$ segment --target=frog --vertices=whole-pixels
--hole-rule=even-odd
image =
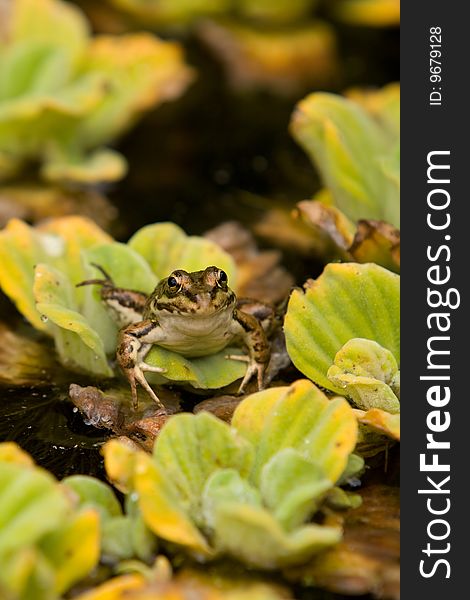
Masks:
[[[164,368],[147,364],[144,360],[154,344],[188,358],[199,357],[217,353],[235,342],[241,342],[248,350],[248,355],[226,355],[227,359],[244,361],[248,363],[246,372],[238,391],[241,395],[252,378],[256,376],[258,391],[265,388],[265,374],[270,358],[270,347],[265,330],[269,329],[273,312],[269,305],[247,299],[239,299],[228,284],[228,277],[225,271],[215,266],[192,272],[181,269],[173,270],[168,277],[161,279],[150,296],[140,291],[117,287],[108,273],[100,265],[92,264],[104,277],[82,281],[77,286],[100,284],[100,297],[119,328],[116,353],[117,362],[130,385],[133,407],[138,408],[137,383],[142,387],[164,412],[164,406],[146,379],[145,372],[165,374]]]

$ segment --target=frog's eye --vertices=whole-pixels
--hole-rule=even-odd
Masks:
[[[228,277],[224,270],[219,270],[218,275],[218,283],[225,284],[227,283],[228,279]]]
[[[175,289],[177,288],[179,284],[177,279],[173,276],[171,276],[168,278],[168,282],[167,282],[170,289]]]

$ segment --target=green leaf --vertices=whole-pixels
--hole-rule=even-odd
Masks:
[[[208,266],[213,265],[223,269],[227,273],[230,287],[236,289],[236,268],[232,257],[220,248],[215,242],[196,236],[187,236],[182,229],[172,223],[160,223],[143,227],[129,240],[129,246],[143,256],[159,279],[169,276],[174,269],[183,269],[190,272],[204,269]]]
[[[50,561],[55,573],[55,589],[58,594],[62,594],[74,584],[86,576],[98,563],[100,552],[99,523],[98,513],[93,508],[72,517],[59,529],[49,534],[41,541],[40,545],[45,557]]]
[[[249,474],[253,460],[253,450],[250,444],[237,434],[225,423],[209,413],[202,411],[196,415],[182,414],[172,417],[162,430],[154,446],[154,461],[167,473],[190,514],[197,519],[199,515],[201,494],[208,477],[219,468],[235,468],[243,477]]]
[[[318,465],[333,484],[345,469],[349,455],[355,447],[357,436],[357,425],[355,416],[348,403],[339,397],[330,401],[317,387],[307,380],[300,380],[288,387],[272,388],[252,395],[241,402],[235,411],[232,420],[232,425],[238,433],[252,443],[256,448],[255,462],[251,476],[254,482],[260,481],[264,465],[279,451],[286,448],[294,448],[305,459]]]
[[[199,555],[210,556],[212,551],[204,537],[192,521],[187,504],[182,497],[181,493],[172,477],[159,465],[150,459],[147,455],[141,453],[137,456],[135,476],[135,486],[139,499],[139,506],[146,524],[150,530],[162,538],[183,546]]]
[[[262,506],[262,500],[260,492],[255,488],[234,469],[219,469],[213,473],[207,480],[202,493],[202,510],[205,529],[206,528],[213,530],[216,526],[216,517],[218,506],[225,503],[245,504],[260,507]]]
[[[40,314],[36,309],[33,291],[34,269],[36,263],[45,260],[48,246],[41,244],[41,239],[36,231],[20,220],[12,219],[0,233],[0,261],[2,265],[0,272],[0,285],[5,294],[15,303],[18,309],[36,329],[43,330],[47,328],[40,318]]]
[[[26,547],[2,558],[0,570],[0,591],[6,599],[35,600],[58,600],[58,596],[55,590],[55,579],[53,570],[49,563],[38,549],[34,547]]]
[[[82,13],[75,7],[67,3],[50,0],[15,0],[15,5],[11,17],[11,39],[19,42],[23,40],[47,43],[52,46],[66,49],[73,56],[77,56],[84,48],[88,32],[88,26]]]
[[[392,154],[396,154],[395,145],[390,143],[389,121],[384,125],[370,116],[366,110],[356,102],[334,94],[314,93],[299,103],[292,119],[291,130],[295,138],[305,149],[319,170],[325,186],[331,191],[335,206],[340,209],[350,220],[369,219],[384,220],[399,228],[399,178],[398,163],[390,158]]]
[[[396,387],[399,394],[399,385],[395,384],[398,373],[397,363],[392,353],[373,341],[359,338],[352,338],[338,352],[335,357],[334,364],[329,368],[327,375],[334,385],[343,389],[345,394],[349,396],[358,408],[365,410],[373,408],[380,408],[393,414],[400,412],[400,402],[392,387]]]
[[[96,478],[84,475],[74,475],[63,479],[62,484],[74,491],[78,497],[79,505],[83,510],[93,508],[99,513],[100,517],[103,522],[112,518],[122,516],[122,511],[121,506],[114,493],[110,487]]]
[[[8,553],[29,545],[34,545],[40,538],[60,525],[68,511],[69,505],[66,496],[52,476],[43,470],[12,463],[0,462],[0,559]]]
[[[244,376],[247,366],[244,362],[227,359],[227,355],[240,355],[244,353],[238,348],[228,347],[218,353],[202,357],[188,359],[179,354],[154,345],[145,359],[146,364],[165,368],[166,372],[157,379],[161,381],[167,380],[190,383],[194,388],[211,389],[219,389]]]
[[[325,549],[339,541],[341,537],[341,528],[330,527],[311,524],[297,529],[289,534],[284,531],[280,525],[268,511],[251,505],[231,503],[228,502],[219,506],[216,511],[215,546],[221,552],[229,553],[251,566],[267,569],[272,569],[303,562],[318,552]]]
[[[399,276],[379,266],[371,264],[342,263],[344,264],[329,264],[318,279],[307,284],[305,292],[295,289],[290,298],[284,326],[287,348],[290,357],[297,368],[316,383],[339,394],[343,394],[344,390],[331,382],[327,375],[328,370],[333,363],[337,352],[352,338],[365,338],[376,342],[392,353],[398,364],[400,356]]]
[[[285,448],[274,455],[264,466],[261,473],[260,487],[265,503],[272,511],[276,519],[285,529],[289,531],[301,525],[316,511],[326,491],[332,487],[332,483],[324,474],[321,468],[314,462],[303,457],[300,452],[291,448]]]

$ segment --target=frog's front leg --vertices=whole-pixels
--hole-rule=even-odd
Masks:
[[[153,344],[160,342],[164,338],[162,330],[160,326],[156,321],[150,320],[146,320],[128,326],[120,331],[116,356],[119,364],[130,384],[134,408],[138,408],[137,383],[141,385],[158,405],[165,411],[165,408],[145,378],[144,371],[163,373],[165,369],[148,365],[144,361]]]
[[[232,334],[233,333],[241,337],[249,352],[249,357],[237,355],[231,355],[227,358],[238,360],[247,361],[248,365],[246,373],[239,389],[239,393],[243,393],[245,387],[255,373],[257,377],[258,389],[260,390],[264,389],[264,376],[270,357],[270,346],[263,329],[261,325],[257,319],[251,315],[237,309],[235,309],[233,316]]]

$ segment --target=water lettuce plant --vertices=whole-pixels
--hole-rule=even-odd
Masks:
[[[294,137],[306,151],[319,172],[326,190],[319,197],[318,201],[341,212],[353,227],[359,219],[369,219],[384,221],[399,228],[399,110],[400,94],[398,85],[391,84],[376,92],[351,91],[348,97],[318,92],[310,95],[298,104],[291,121],[291,131]]]
[[[6,19],[0,25],[0,180],[12,176],[25,165],[31,162],[39,163],[41,176],[54,181],[94,182],[115,180],[123,176],[126,169],[125,159],[115,151],[103,148],[132,126],[144,111],[181,94],[192,77],[191,71],[184,63],[180,46],[176,43],[164,42],[149,34],[131,34],[118,37],[108,36],[91,36],[87,22],[78,8],[59,0],[16,0],[10,3]]]
[[[304,290],[294,290],[290,298],[284,325],[288,353],[296,367],[318,384],[338,394],[348,396],[361,411],[376,409],[395,415],[399,413],[399,372],[398,367],[400,359],[399,276],[375,264],[335,263],[327,265],[318,279],[308,281]],[[368,416],[377,418],[377,413]]]
[[[272,388],[245,398],[236,409],[231,426],[206,412],[175,415],[167,421],[157,439],[152,456],[132,449],[118,441],[109,441],[104,448],[105,464],[108,476],[118,488],[128,494],[135,494],[146,525],[159,537],[178,546],[204,562],[226,553],[251,566],[268,569],[301,562],[338,541],[342,535],[339,527],[311,522],[311,518],[318,510],[328,491],[332,490],[346,468],[357,439],[357,421],[348,403],[342,397],[330,400],[308,380],[300,380],[288,387]]]
[[[100,551],[99,515],[94,509],[78,506],[75,497],[49,473],[35,465],[29,456],[13,443],[2,443],[0,447],[0,597],[5,598],[47,600],[57,600],[74,584],[86,576],[98,563]]]
[[[62,485],[73,491],[78,500],[78,506],[84,510],[94,509],[99,516],[100,524],[100,551],[102,560],[117,562],[128,559],[135,558],[148,562],[155,555],[157,548],[156,540],[144,523],[140,512],[137,508],[136,501],[133,497],[127,496],[123,511],[120,503],[111,487],[96,478],[84,475],[73,475],[62,480]]]
[[[236,289],[236,269],[233,259],[212,241],[194,236],[188,236],[174,223],[161,223],[147,226],[136,232],[127,244],[118,243],[91,221],[80,217],[64,217],[46,222],[34,228],[19,220],[12,220],[0,234],[0,286],[34,327],[53,338],[59,359],[69,368],[106,377],[114,376],[110,361],[115,352],[118,327],[101,303],[98,286],[75,287],[77,283],[100,275],[93,265],[98,264],[112,276],[116,285],[149,293],[153,290],[160,278],[167,276],[175,267],[193,271],[215,264],[227,272],[231,286]],[[239,349],[227,349],[217,354],[190,360],[161,348],[154,348],[147,357],[149,365],[156,361],[167,369],[164,380],[185,381],[197,387],[210,388],[222,387],[243,376],[246,367],[244,363],[225,359],[226,352],[237,353]]]

